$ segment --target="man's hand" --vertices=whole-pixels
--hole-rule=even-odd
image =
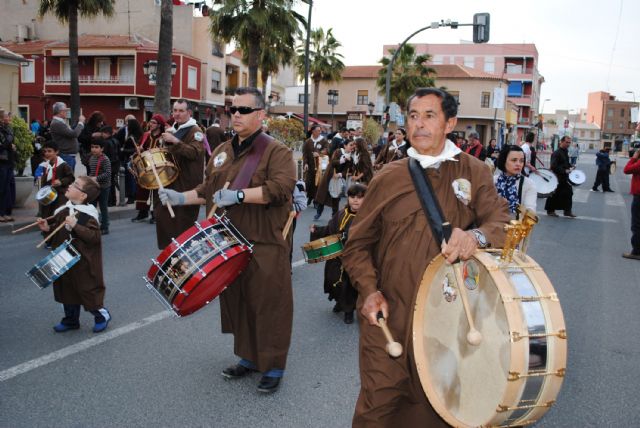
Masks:
[[[476,251],[478,244],[476,239],[472,232],[466,232],[458,228],[454,228],[451,236],[448,242],[443,243],[441,252],[449,263],[454,263],[459,259],[464,260],[468,260]]]
[[[316,231],[316,226],[312,224],[309,229],[311,233],[315,233]]]
[[[179,142],[181,141],[172,134],[174,133],[169,132],[165,132],[162,134],[162,138],[165,143],[174,144]]]
[[[378,312],[382,311],[384,318],[387,319],[388,317],[388,304],[385,298],[381,292],[375,292],[368,295],[365,299],[363,305],[361,309],[361,313],[368,321],[370,325],[378,325],[377,316]]]
[[[158,195],[160,200],[162,204],[166,206],[168,201],[172,206],[177,206],[184,205],[185,201],[185,197],[183,193],[170,189],[158,189]]]
[[[319,153],[317,152],[313,152],[313,157],[315,158],[319,157]]]
[[[213,199],[214,203],[221,207],[225,207],[241,203],[240,202],[238,196],[238,190],[221,189],[214,193],[214,197]]]
[[[75,227],[77,223],[77,219],[75,215],[70,215],[66,217],[64,222],[65,226],[66,229],[70,231]]]
[[[84,115],[80,115],[78,121],[80,122],[78,123],[82,123],[84,124],[86,120],[86,117]]]

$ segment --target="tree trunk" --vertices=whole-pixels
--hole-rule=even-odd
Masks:
[[[71,118],[70,123],[75,124],[78,120],[80,113],[80,98],[79,75],[78,48],[78,5],[77,0],[69,1],[69,9],[68,13],[69,19],[69,50],[70,72],[70,100]]]
[[[171,73],[172,57],[173,19],[173,4],[172,0],[162,0],[161,7],[161,13],[160,28],[158,50],[158,57],[154,107],[154,113],[158,113],[168,118],[171,112],[171,96],[172,78]]]
[[[318,108],[319,94],[320,80],[314,80],[314,84],[313,103],[313,115],[316,119],[318,115]]]
[[[249,75],[248,78],[248,87],[258,88],[258,77],[259,55],[259,38],[255,38],[250,41],[249,47],[248,60]],[[242,87],[242,84],[238,85]]]

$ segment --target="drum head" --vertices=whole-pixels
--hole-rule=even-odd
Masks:
[[[586,175],[583,171],[576,169],[575,169],[569,173],[569,182],[573,185],[577,186],[583,184],[586,180]]]
[[[541,168],[535,172],[531,173],[528,178],[533,181],[537,191],[538,197],[543,198],[549,197],[554,192],[558,185],[558,180],[554,173],[550,170]]]

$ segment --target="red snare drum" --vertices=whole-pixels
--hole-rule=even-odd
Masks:
[[[189,315],[206,305],[221,293],[247,266],[252,256],[252,245],[244,238],[224,215],[217,216],[198,222],[192,227],[184,232],[161,252],[157,259],[152,259],[152,265],[144,278],[148,289],[154,293],[165,307],[179,316]]]

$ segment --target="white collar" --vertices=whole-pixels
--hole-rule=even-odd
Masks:
[[[177,124],[177,122],[174,126],[174,128],[178,131],[183,128],[190,127],[196,125],[197,122],[196,121],[194,118],[190,118],[188,121],[181,125],[179,125],[176,129],[175,127]]]
[[[66,124],[66,123],[65,119],[62,118],[58,116],[53,116],[53,120],[57,120],[62,122]]]
[[[64,159],[58,156],[56,162],[55,160],[53,165],[49,162],[51,161],[46,160],[39,165],[43,166],[46,171],[47,169],[47,177],[46,181],[48,181],[52,179],[53,175],[53,170],[58,167],[65,163]]]
[[[70,201],[67,201],[65,205],[59,207],[54,211],[54,215],[58,214],[61,211],[66,208],[69,208],[69,214],[74,215],[76,210],[84,213],[92,217],[99,222],[99,218],[97,208],[90,204],[74,204]]]
[[[441,162],[446,161],[456,161],[455,156],[462,152],[454,143],[447,139],[441,153],[437,156],[421,155],[411,146],[407,151],[407,155],[412,158],[418,160],[423,168],[438,168]]]
[[[314,138],[315,137],[311,136],[311,140],[312,140],[314,144],[320,141],[324,138],[321,134],[320,136],[319,134],[318,139],[314,139]]]

